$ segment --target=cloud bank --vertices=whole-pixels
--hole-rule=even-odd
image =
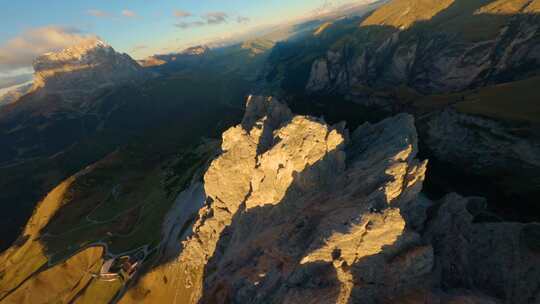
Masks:
[[[227,23],[230,21],[231,17],[228,13],[217,11],[215,12],[210,12],[200,16],[198,20],[190,21],[181,21],[175,24],[176,27],[183,29],[195,28],[200,27],[206,26],[217,25]],[[194,16],[190,13],[185,11],[179,10],[173,11],[173,16],[179,19],[185,19]],[[239,24],[244,24],[250,22],[250,18],[243,16],[239,16],[234,20]]]

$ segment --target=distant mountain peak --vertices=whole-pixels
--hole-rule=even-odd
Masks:
[[[210,49],[208,46],[204,45],[198,45],[200,46],[196,46],[190,47],[182,51],[181,54],[186,55],[203,55],[209,51]]]
[[[112,47],[103,41],[96,37],[97,38],[90,38],[86,40],[81,43],[71,46],[56,52],[49,52],[42,55],[38,57],[34,62],[37,63],[44,61],[57,61],[73,59],[79,59],[90,52],[94,51],[97,49],[102,49],[113,50]]]
[[[56,93],[60,92],[70,99],[79,99],[81,91],[86,92],[90,92],[100,88],[117,85],[123,83],[132,81],[141,77],[142,73],[142,67],[128,55],[116,52],[110,45],[97,38],[93,38],[87,40],[80,44],[74,45],[59,51],[47,53],[35,59],[33,65],[35,73],[34,90],[44,88],[47,93]],[[77,92],[73,96],[69,96],[64,92]]]

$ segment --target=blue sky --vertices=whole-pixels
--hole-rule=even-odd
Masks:
[[[4,2],[0,11],[0,73],[5,73],[9,69],[19,68],[30,57],[56,44],[63,46],[75,35],[96,34],[116,49],[130,54],[137,59],[156,53],[165,53],[178,50],[191,45],[207,42],[216,38],[224,38],[260,25],[274,24],[291,20],[309,14],[315,10],[324,7],[349,3],[354,0],[162,0],[98,0],[90,1],[68,0],[20,0],[14,1],[0,0]],[[18,52],[24,53],[26,59],[14,58]],[[64,36],[60,32],[65,32],[70,35]],[[50,34],[53,29],[58,32]]]

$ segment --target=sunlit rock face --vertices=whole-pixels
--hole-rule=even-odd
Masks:
[[[407,221],[425,217],[423,212],[410,212],[416,201],[424,178],[426,163],[416,160],[417,140],[412,116],[403,114],[374,125],[366,124],[350,134],[343,124],[332,126],[314,117],[294,116],[286,106],[273,98],[250,97],[243,122],[223,133],[222,153],[210,165],[204,176],[206,203],[192,229],[192,234],[184,241],[178,257],[142,277],[138,284],[123,297],[124,302],[134,302],[153,295],[161,300],[179,298],[186,302],[219,303],[268,303],[346,303],[351,300],[369,303],[394,296],[412,288],[423,289],[426,277],[433,267],[433,251],[432,246],[421,244],[418,233],[407,227]],[[177,290],[157,286],[156,279],[166,276],[170,279],[181,273],[182,278],[175,278]]]
[[[41,88],[46,93],[56,93],[61,95],[67,99],[76,101],[78,97],[83,97],[99,89],[118,85],[124,83],[135,81],[142,77],[141,66],[128,55],[117,53],[112,47],[97,39],[92,39],[81,44],[67,48],[58,52],[48,53],[37,58],[34,62],[33,66],[35,71],[34,84],[34,90]]]

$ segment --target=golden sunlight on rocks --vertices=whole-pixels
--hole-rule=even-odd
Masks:
[[[433,260],[430,247],[420,250],[421,254],[406,249],[415,247],[419,236],[406,228],[406,220],[402,214],[417,197],[425,174],[425,162],[416,161],[417,140],[412,117],[401,115],[374,125],[364,124],[350,136],[342,123],[331,127],[319,119],[303,116],[293,116],[286,106],[273,98],[249,97],[243,123],[223,133],[222,153],[212,162],[204,175],[204,186],[207,204],[200,211],[191,236],[184,240],[178,256],[146,274],[124,296],[122,303],[140,302],[151,292],[162,301],[176,303],[228,303],[234,295],[238,303],[243,301],[241,289],[249,294],[256,291],[263,296],[285,279],[290,287],[271,295],[283,303],[311,302],[315,299],[344,304],[354,297],[365,297],[356,293],[357,269],[369,268],[368,273],[374,273],[377,267],[385,267],[393,276],[375,279],[389,282],[400,276],[420,276],[431,270]],[[306,278],[312,271],[325,273],[326,283],[312,283]],[[316,297],[305,289],[310,284],[323,284]],[[403,262],[384,266],[389,255],[399,257]],[[167,287],[157,288],[163,279],[167,280]]]

